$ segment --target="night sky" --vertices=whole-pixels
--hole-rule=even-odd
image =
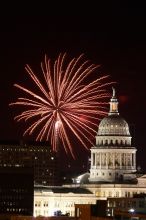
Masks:
[[[146,72],[146,17],[145,12],[142,8],[130,7],[132,8],[117,7],[117,9],[109,12],[103,10],[102,12],[88,16],[84,14],[84,16],[71,14],[67,16],[59,15],[37,15],[5,16],[1,16],[0,27],[0,71],[1,77],[0,96],[1,100],[0,117],[0,141],[20,140],[22,137],[23,129],[13,120],[14,110],[7,105],[16,99],[18,90],[13,87],[14,83],[20,83],[24,85],[26,81],[25,64],[29,64],[36,72],[40,67],[40,63],[44,58],[45,53],[52,59],[56,59],[60,52],[67,52],[71,58],[78,56],[83,52],[86,58],[91,60],[91,62],[101,65],[100,70],[101,73],[110,75],[112,80],[117,82],[115,86],[119,100],[119,111],[129,124],[133,138],[133,143],[137,149],[137,163],[146,171],[146,162],[145,158],[146,152],[146,84],[145,76]],[[80,154],[86,159],[86,151],[80,148]],[[81,156],[79,156],[75,164],[80,161]],[[97,12],[101,12],[99,8]]]

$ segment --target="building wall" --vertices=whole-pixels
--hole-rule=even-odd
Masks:
[[[133,193],[134,194],[146,193],[146,181],[141,184],[137,183],[133,184],[87,184],[83,186],[87,188],[99,199],[106,199],[108,197],[133,197]]]
[[[93,216],[95,217],[99,216],[97,217],[104,217],[106,216],[106,212],[107,202],[106,200],[98,200],[97,199],[96,204],[92,205],[94,204],[75,204],[75,217],[78,217],[80,219],[88,219],[90,220]]]
[[[21,145],[7,144],[0,144],[0,167],[26,167],[31,166],[34,170],[34,182],[35,184],[48,185],[60,185],[59,172],[57,160],[58,159],[55,153],[51,151],[50,146],[46,145],[36,144],[24,144],[22,143]]]
[[[123,147],[119,149],[118,147],[112,148],[103,146],[103,147],[96,148],[96,147],[91,148],[91,163],[90,176],[89,181],[92,182],[101,182],[99,181],[106,182],[111,182],[122,181],[126,179],[128,176],[128,179],[134,179],[136,176],[132,173],[136,172],[136,149],[131,147],[132,148],[127,148],[127,149]],[[130,174],[125,178],[126,173]]]
[[[107,201],[107,215],[111,216],[115,216],[114,215],[116,209],[116,212],[126,212],[130,214],[131,212],[131,214],[140,213],[144,214],[145,213],[146,215],[146,197],[142,196],[144,197],[136,196],[138,197],[130,198],[108,198]]]
[[[34,218],[33,216],[27,216],[23,217],[25,216],[6,215],[0,215],[0,220],[77,220],[77,218],[73,217],[62,216],[56,217],[38,217]]]
[[[13,167],[13,168],[6,167],[4,168],[0,168],[0,213],[6,214],[10,213],[15,214],[32,215],[33,213],[33,203],[34,195],[33,172],[29,167],[28,169],[21,167]]]
[[[95,204],[96,202],[96,197],[95,197],[91,194],[80,194],[66,193],[68,194],[62,193],[63,194],[49,192],[41,191],[37,191],[39,192],[35,192],[34,199],[34,216],[38,216],[41,215],[46,216],[50,216],[54,215],[54,212],[60,209],[63,214],[69,213],[71,217],[75,215],[75,210],[74,205],[77,204]]]
[[[86,220],[90,220],[91,218],[91,205],[87,205],[83,204],[85,205],[80,204],[76,204],[75,207],[75,217],[77,217],[81,220],[83,219]]]
[[[144,183],[142,185],[138,184],[87,184],[83,184],[82,187],[88,189],[93,194],[86,194],[64,193],[54,193],[51,191],[48,192],[43,189],[44,190],[36,191],[34,193],[34,216],[42,215],[47,216],[53,215],[54,211],[59,210],[61,210],[64,214],[68,212],[69,212],[71,217],[75,215],[74,205],[77,204],[96,204],[96,201],[104,199],[105,200],[109,197],[117,198],[124,197],[131,198],[135,194],[146,193],[146,183],[142,182]],[[67,185],[67,187],[71,187],[71,185]]]

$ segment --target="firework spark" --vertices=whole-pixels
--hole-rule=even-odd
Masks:
[[[39,92],[34,92],[18,84],[13,85],[24,92],[25,96],[18,98],[16,102],[11,103],[9,104],[23,107],[21,113],[14,118],[17,121],[28,121],[27,126],[28,126],[24,133],[30,135],[36,132],[36,141],[50,140],[53,150],[57,152],[57,139],[59,138],[63,145],[67,154],[69,151],[74,158],[74,151],[68,133],[72,132],[72,133],[81,143],[86,149],[93,145],[93,139],[97,130],[98,125],[97,121],[103,116],[107,114],[105,98],[110,98],[105,88],[113,82],[107,82],[108,75],[91,80],[91,74],[95,73],[99,65],[91,64],[89,60],[84,60],[83,54],[76,58],[74,58],[66,65],[66,54],[60,54],[52,66],[50,59],[45,56],[45,60],[41,64],[41,70],[43,78],[41,81],[27,64],[25,68]]]

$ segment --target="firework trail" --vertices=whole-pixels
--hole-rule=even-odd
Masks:
[[[68,134],[71,133],[79,140],[84,147],[88,149],[87,145],[92,147],[93,143],[92,139],[95,138],[95,134],[98,126],[98,121],[103,116],[107,114],[105,98],[109,98],[109,95],[106,90],[107,86],[112,84],[112,82],[107,82],[108,75],[91,80],[92,78],[91,74],[97,74],[98,65],[91,64],[89,60],[84,60],[84,56],[83,54],[76,58],[73,58],[67,65],[66,60],[66,54],[60,54],[53,64],[51,62],[45,55],[45,61],[41,63],[42,80],[39,79],[27,64],[25,68],[30,77],[35,84],[35,89],[39,89],[37,93],[20,85],[14,83],[14,86],[21,90],[25,96],[17,98],[16,102],[10,103],[10,106],[19,106],[23,107],[21,113],[14,118],[17,121],[25,121],[27,126],[28,126],[23,135],[31,135],[32,133],[36,133],[36,141],[50,140],[53,150],[57,152],[57,142],[58,138],[62,143],[67,154],[70,152],[74,159],[74,151]]]

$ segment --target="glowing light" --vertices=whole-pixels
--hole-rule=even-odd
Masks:
[[[129,212],[133,213],[134,212],[136,211],[132,208],[128,210],[130,211]]]
[[[59,120],[58,119],[55,123],[55,128],[57,132],[59,128],[60,128],[62,124],[63,123]]]
[[[91,64],[89,60],[84,60],[83,54],[76,58],[73,58],[67,65],[66,58],[66,54],[60,54],[53,65],[46,55],[45,60],[41,64],[42,77],[41,81],[27,64],[25,68],[30,77],[35,84],[35,90],[38,89],[38,92],[29,89],[23,86],[17,84],[13,85],[24,92],[25,96],[18,98],[16,102],[11,103],[10,105],[23,107],[20,114],[13,118],[18,121],[22,121],[26,122],[27,128],[24,133],[24,135],[32,135],[33,132],[36,136],[36,140],[51,140],[51,144],[54,150],[57,150],[57,139],[59,138],[63,145],[67,154],[69,151],[74,158],[74,151],[71,142],[70,136],[71,134],[81,142],[81,145],[88,149],[93,145],[93,138],[94,140],[98,125],[98,120],[107,113],[105,98],[109,98],[110,97],[106,90],[107,86],[112,84],[112,82],[106,82],[109,77],[108,75],[100,77],[93,78],[92,74],[97,72],[98,65]]]

